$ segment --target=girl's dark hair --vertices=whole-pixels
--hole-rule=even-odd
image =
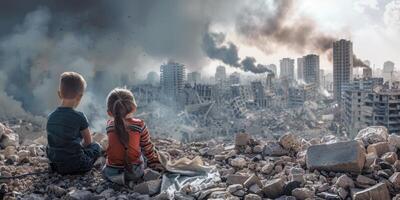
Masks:
[[[109,94],[107,98],[107,108],[108,112],[110,112],[114,118],[114,123],[115,131],[121,143],[126,147],[129,142],[129,136],[124,122],[124,118],[125,118],[127,114],[131,113],[137,106],[136,102],[132,93],[132,92],[127,89],[123,88],[114,88]]]

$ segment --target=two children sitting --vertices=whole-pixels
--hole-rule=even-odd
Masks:
[[[94,163],[101,154],[101,148],[99,144],[93,142],[89,128],[88,120],[83,113],[75,110],[79,104],[87,84],[84,79],[80,74],[73,72],[66,72],[61,75],[58,95],[61,101],[61,105],[49,115],[46,129],[47,129],[48,140],[47,155],[51,163],[50,165],[53,171],[62,174],[81,174],[90,171],[93,167]],[[137,106],[133,95],[129,90],[117,88],[111,91],[107,98],[107,111],[110,118],[107,123],[107,133],[109,144],[106,151],[107,157],[106,165],[103,170],[103,173],[108,180],[113,180],[113,177],[123,174],[126,181],[137,181],[143,176],[146,165],[151,168],[157,170],[162,170],[163,168],[159,161],[158,155],[150,139],[150,135],[143,120],[134,118],[133,114],[136,110]]]

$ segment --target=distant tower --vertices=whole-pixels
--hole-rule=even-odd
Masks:
[[[229,84],[231,85],[240,84],[240,73],[236,72],[232,73],[229,77]]]
[[[192,85],[197,84],[199,84],[201,81],[201,76],[200,72],[194,71],[195,72],[188,73],[187,76],[187,82]]]
[[[185,66],[182,64],[177,63],[172,61],[168,61],[168,63],[166,64],[161,65],[160,70],[160,81],[161,89],[163,93],[167,97],[172,99],[173,100],[177,100],[180,96],[182,93],[184,87],[185,81]]]
[[[226,70],[224,66],[218,66],[216,70],[215,77],[216,82],[218,83],[225,82],[226,80]]]
[[[294,59],[288,58],[284,58],[280,60],[280,78],[288,78],[290,80],[294,80]]]
[[[391,82],[393,77],[392,76],[394,71],[395,63],[394,63],[391,61],[388,61],[384,62],[382,75],[384,79],[385,82]]]
[[[339,102],[341,101],[342,87],[343,85],[348,83],[352,80],[353,66],[353,48],[352,42],[347,40],[341,39],[341,40],[333,42],[333,84],[334,98]]]
[[[303,66],[304,62],[302,56],[301,58],[297,58],[297,78],[298,82],[300,80],[304,80],[303,74],[304,64]]]
[[[313,83],[317,85],[319,85],[319,79],[320,73],[319,68],[320,70],[319,61],[319,56],[317,55],[311,54],[303,57],[304,66],[303,73],[303,77],[305,82],[308,83]]]
[[[267,68],[274,72],[275,75],[277,75],[277,66],[274,64],[270,64],[270,66],[269,64]]]

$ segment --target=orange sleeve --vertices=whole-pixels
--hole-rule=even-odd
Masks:
[[[159,160],[157,152],[156,152],[154,144],[151,141],[150,133],[149,132],[144,122],[143,121],[142,128],[142,129],[140,141],[140,145],[142,149],[144,155],[147,159],[149,164],[151,163],[155,163],[159,162]]]

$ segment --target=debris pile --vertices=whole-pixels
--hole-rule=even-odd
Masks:
[[[307,140],[294,133],[288,132],[276,140],[253,136],[243,131],[235,136],[231,143],[214,139],[203,142],[182,143],[172,139],[159,138],[154,141],[159,150],[169,153],[173,159],[185,157],[192,158],[200,155],[205,163],[216,168],[220,177],[220,182],[211,184],[204,188],[199,189],[194,186],[182,189],[174,197],[184,199],[229,199],[233,200],[290,199],[358,199],[400,199],[400,162],[398,155],[400,144],[400,136],[390,135],[384,127],[369,127],[360,131],[355,140],[345,140],[332,136]],[[0,179],[0,197],[7,199],[159,199],[169,199],[160,194],[161,175],[153,171],[146,172],[145,182],[128,188],[110,183],[103,179],[100,172],[101,162],[97,162],[96,169],[82,176],[61,176],[50,172],[25,177],[18,179]],[[43,144],[33,143],[28,146],[22,145],[10,145],[3,147],[0,151],[0,177],[7,177],[36,172],[46,172],[48,165]],[[1,124],[0,134],[5,135],[16,134]],[[105,142],[104,137],[94,136],[95,140]]]

